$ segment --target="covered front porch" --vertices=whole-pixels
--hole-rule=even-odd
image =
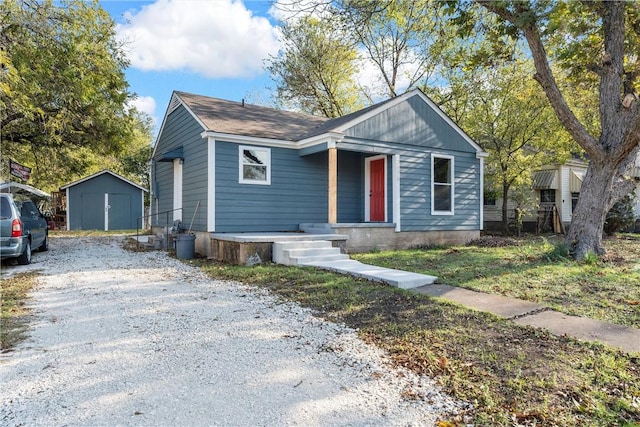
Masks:
[[[314,158],[321,164],[326,165],[326,223],[320,224],[323,229],[341,224],[353,225],[358,223],[360,227],[375,226],[392,227],[396,231],[400,231],[400,156],[391,150],[367,145],[354,145],[344,141],[330,142],[300,150],[300,157]],[[305,231],[309,224],[305,223],[300,225],[300,230]]]

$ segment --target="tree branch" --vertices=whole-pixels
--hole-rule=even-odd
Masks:
[[[490,0],[476,0],[476,2],[516,27],[522,30],[533,56],[536,72],[534,78],[541,86],[560,121],[578,144],[593,158],[601,159],[605,155],[598,142],[586,129],[571,110],[563,96],[553,75],[543,43],[535,21],[523,22],[521,18],[533,16],[533,12],[527,3],[516,3],[516,13],[512,12],[501,3]]]

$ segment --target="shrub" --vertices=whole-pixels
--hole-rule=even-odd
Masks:
[[[630,228],[634,225],[635,217],[633,207],[634,197],[633,193],[624,196],[620,201],[616,202],[607,215],[604,226],[604,231],[607,235],[611,235],[616,232]]]

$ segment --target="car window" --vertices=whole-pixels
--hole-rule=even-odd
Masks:
[[[20,208],[21,210],[21,216],[26,217],[33,218],[37,217],[39,212],[36,206],[32,201],[26,200],[24,201],[23,201]]]
[[[3,197],[1,198],[0,199],[0,216],[4,219],[11,218],[12,215],[10,203],[8,198],[7,197]]]
[[[20,207],[22,217],[30,217],[32,209],[31,208],[26,202],[23,202]]]

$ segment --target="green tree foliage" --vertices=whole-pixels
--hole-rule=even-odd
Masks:
[[[141,114],[126,105],[133,99],[123,72],[128,64],[122,48],[115,39],[114,22],[96,1],[68,0],[57,2],[50,0],[7,0],[0,4],[0,53],[5,72],[1,75],[0,114],[3,165],[11,158],[33,168],[31,184],[50,190],[79,177],[131,150],[131,145],[142,147],[150,144],[150,134],[139,137]],[[145,144],[135,141],[142,138]]]
[[[476,2],[500,18],[502,25],[498,27],[497,32],[524,39],[530,50],[536,69],[534,76],[545,93],[559,120],[588,156],[590,161],[566,243],[573,255],[580,260],[592,253],[603,255],[602,232],[606,214],[614,203],[632,190],[634,184],[626,176],[640,151],[640,107],[637,96],[640,42],[640,7],[637,2],[611,1],[577,2],[565,1],[542,2],[526,1],[501,1],[477,0]],[[562,90],[571,82],[597,91],[599,103],[582,108],[597,110],[599,121],[598,131],[571,108],[571,94]],[[456,19],[460,22],[474,21],[473,10],[456,4],[458,13]],[[551,68],[552,62],[564,68],[572,79],[562,82],[561,76]]]
[[[448,39],[438,36],[445,31],[445,22],[436,1],[430,0],[392,0],[378,8],[369,0],[343,1],[341,9],[335,9],[336,15],[342,17],[348,28],[354,41],[363,51],[364,60],[373,63],[383,84],[385,96],[392,97],[413,89],[419,84],[426,85],[430,78],[437,76],[442,53],[448,46]],[[370,98],[375,94],[368,94]]]
[[[543,165],[565,161],[569,157],[572,146],[570,137],[562,128],[542,92],[537,89],[535,81],[531,77],[533,67],[529,60],[522,58],[516,61],[481,67],[476,67],[453,73],[449,77],[449,87],[430,91],[446,112],[452,109],[457,116],[458,124],[489,153],[485,169],[485,188],[494,191],[502,196],[502,223],[504,232],[509,233],[509,213],[507,209],[511,188],[518,187],[531,189],[531,174]],[[533,199],[533,192],[529,191],[529,196]],[[463,108],[458,105],[464,103]]]
[[[284,47],[277,57],[271,57],[267,68],[276,82],[278,99],[288,107],[292,107],[308,113],[330,117],[338,117],[361,108],[358,86],[354,80],[357,68],[357,53],[342,32],[336,29],[328,22],[312,16],[305,16],[289,21],[282,28]]]

